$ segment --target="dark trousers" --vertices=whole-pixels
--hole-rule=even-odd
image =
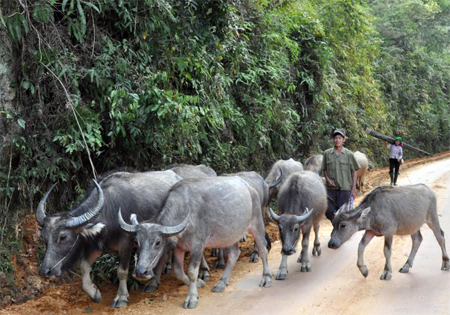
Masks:
[[[396,159],[389,158],[389,173],[392,174],[394,173],[394,169],[395,170],[395,174],[398,174],[399,172],[400,162]]]
[[[351,194],[351,191],[344,190],[328,189],[327,190],[328,208],[325,215],[331,222],[333,219],[336,211],[344,204],[348,202]]]

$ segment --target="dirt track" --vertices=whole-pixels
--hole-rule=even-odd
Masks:
[[[366,250],[365,259],[370,272],[366,280],[360,273],[356,265],[356,252],[361,233],[355,236],[338,250],[331,250],[326,247],[332,227],[327,220],[323,220],[320,233],[322,248],[322,256],[312,258],[313,272],[301,274],[295,257],[289,257],[289,275],[285,281],[274,281],[272,288],[262,289],[258,287],[262,269],[261,263],[253,264],[248,263],[248,258],[243,255],[233,271],[230,284],[223,293],[216,294],[209,291],[220,277],[222,271],[212,271],[212,279],[205,288],[199,290],[200,297],[198,309],[185,311],[181,306],[188,288],[169,276],[164,276],[160,290],[150,294],[132,290],[130,296],[130,306],[119,310],[112,309],[108,306],[114,297],[117,286],[105,283],[101,284],[102,300],[100,304],[92,303],[81,290],[80,281],[50,289],[38,298],[19,305],[13,305],[1,310],[0,314],[81,314],[86,311],[95,314],[117,313],[122,314],[225,314],[233,313],[248,314],[272,313],[285,314],[450,314],[450,273],[441,271],[441,253],[433,234],[426,226],[422,228],[423,241],[416,258],[414,266],[408,275],[395,272],[405,263],[410,250],[411,242],[410,237],[394,237],[392,263],[394,271],[392,281],[380,281],[379,277],[384,266],[383,239],[379,238],[373,240]],[[432,158],[411,160],[402,166],[399,184],[402,185],[422,182],[427,184],[437,193],[441,227],[450,236],[450,152]],[[368,190],[386,182],[387,178],[386,168],[370,172],[366,181]],[[272,272],[276,274],[281,258],[279,242],[275,243],[269,256],[269,262]],[[35,276],[24,274],[24,278],[31,277],[32,283]],[[30,272],[35,272],[36,268],[30,265]],[[362,196],[356,199],[356,205],[361,201]],[[273,225],[270,231],[277,231]]]

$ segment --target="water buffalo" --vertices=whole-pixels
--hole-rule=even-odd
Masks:
[[[211,168],[202,164],[200,165],[177,164],[175,164],[168,167],[167,170],[171,170],[180,176],[184,179],[204,177],[216,177],[217,175],[215,171]]]
[[[364,198],[360,205],[352,211],[347,212],[345,203],[337,212],[332,222],[333,229],[328,246],[330,248],[337,249],[355,233],[360,230],[365,230],[365,234],[359,244],[357,265],[363,276],[367,277],[369,272],[363,261],[363,255],[365,248],[374,236],[385,236],[384,252],[386,260],[384,271],[379,279],[383,280],[391,280],[392,270],[390,260],[393,235],[411,235],[412,241],[412,247],[411,252],[405,264],[399,271],[406,274],[413,265],[413,261],[422,240],[420,229],[425,222],[431,228],[441,248],[443,260],[441,270],[449,271],[450,267],[449,258],[446,252],[444,234],[440,227],[436,206],[436,195],[428,186],[422,184],[397,187],[384,186],[377,188]]]
[[[367,156],[363,153],[359,151],[355,151],[357,152],[354,152],[354,156],[357,162],[359,163],[360,167],[357,172],[356,184],[356,188],[358,189],[359,194],[362,194],[361,187],[364,186],[364,177],[366,172],[368,168],[369,162]]]
[[[275,181],[270,183],[266,183],[262,177],[257,172],[251,171],[249,172],[240,172],[232,174],[228,174],[225,176],[238,176],[245,180],[258,194],[260,199],[261,205],[262,214],[263,218],[268,215],[269,197],[269,189],[279,184],[283,177],[283,172],[281,171],[280,176]],[[250,262],[255,263],[259,260],[258,248],[255,243],[250,259]],[[216,267],[220,268],[224,267],[225,263],[222,250],[219,254],[219,259]],[[271,246],[271,241],[267,233],[265,233],[266,240],[267,244],[267,249],[270,250]]]
[[[43,197],[37,209],[36,216],[38,222],[42,229],[41,234],[47,244],[44,258],[39,270],[41,275],[46,277],[55,276],[59,277],[63,272],[71,267],[77,259],[81,257],[82,288],[94,302],[100,302],[101,294],[91,280],[89,273],[91,265],[104,251],[113,251],[118,252],[120,261],[117,273],[119,281],[119,288],[111,307],[120,307],[128,304],[127,276],[133,245],[132,237],[121,229],[117,220],[117,213],[120,206],[125,216],[129,218],[132,210],[140,220],[152,219],[157,216],[162,208],[172,186],[183,178],[170,171],[140,173],[116,172],[102,179],[99,184],[95,183],[97,188],[88,190],[84,201],[70,211],[49,215],[45,215],[45,203],[54,185]]]
[[[281,281],[287,277],[287,256],[294,254],[296,251],[296,245],[300,237],[300,229],[302,232],[302,251],[297,261],[302,264],[301,269],[302,272],[308,272],[312,271],[308,255],[309,237],[311,228],[314,227],[315,234],[314,247],[312,252],[314,256],[321,254],[320,242],[318,237],[320,222],[327,208],[327,194],[321,178],[318,174],[308,171],[300,171],[292,174],[281,188],[278,197],[278,207],[280,215],[275,214],[271,209],[270,211],[271,217],[279,224],[280,236],[282,243],[282,259],[276,279]],[[308,208],[312,210],[307,211]]]
[[[321,175],[321,168],[323,157],[322,153],[318,155],[315,155],[308,158],[304,163],[304,169],[307,170],[314,172],[319,175]]]
[[[135,222],[131,225],[118,218],[122,228],[131,233],[136,233],[138,245],[137,277],[150,278],[156,262],[164,251],[174,249],[175,262],[174,266],[175,276],[191,287],[183,305],[184,308],[195,308],[198,303],[197,283],[199,266],[203,256],[203,252],[206,247],[226,248],[227,256],[227,263],[222,277],[212,290],[214,292],[222,292],[228,283],[232,269],[238,258],[240,253],[237,243],[247,229],[252,233],[258,246],[263,264],[263,274],[260,284],[261,288],[271,286],[271,274],[267,260],[267,252],[264,235],[265,231],[261,213],[259,196],[255,190],[239,177],[233,176],[222,176],[218,177],[184,180],[176,184],[171,191],[156,223]],[[187,277],[183,270],[184,255],[187,251],[191,251]]]
[[[279,160],[273,164],[268,174],[265,179],[266,183],[272,183],[276,181],[282,174],[282,179],[279,184],[274,186],[269,189],[269,200],[276,199],[278,195],[280,189],[284,183],[292,173],[296,172],[303,171],[303,166],[301,163],[294,160],[291,158],[288,160]]]
[[[184,179],[200,178],[209,177],[216,177],[217,175],[215,171],[211,168],[202,164],[200,165],[178,164],[173,164],[168,167],[167,170],[171,170],[180,176]],[[200,273],[199,277],[204,280],[208,281],[210,278],[209,271],[209,267],[207,264],[206,259],[203,259],[201,264]],[[216,264],[216,268],[223,269],[224,267],[224,263],[223,250],[220,254],[218,249],[211,249],[211,256],[215,257],[219,257],[218,261]],[[164,273],[169,274],[171,273],[171,265],[169,260],[165,268]]]

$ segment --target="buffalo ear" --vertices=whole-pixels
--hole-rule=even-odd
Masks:
[[[105,226],[106,225],[100,222],[99,222],[95,224],[91,223],[90,223],[83,227],[81,227],[81,234],[85,236],[86,237],[90,236],[93,237],[101,233],[101,232]]]
[[[365,208],[362,212],[359,218],[358,219],[358,223],[365,221],[368,217],[369,214],[371,210],[371,207],[367,207],[369,208]]]

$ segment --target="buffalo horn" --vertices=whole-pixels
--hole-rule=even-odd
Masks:
[[[283,177],[283,172],[281,168],[280,169],[280,176],[274,181],[268,184],[269,188],[275,187],[276,186],[282,181]]]
[[[345,203],[335,212],[335,216],[336,216],[340,213],[342,213],[346,211],[347,207],[347,203]]]
[[[272,209],[273,208],[269,208],[270,213],[270,217],[276,222],[278,223],[280,219],[280,216],[275,213]]]
[[[305,212],[304,214],[300,216],[296,216],[296,219],[298,223],[300,223],[308,219],[311,214],[313,211],[313,209],[309,210],[306,206]]]
[[[163,226],[161,229],[161,234],[165,237],[170,237],[177,234],[181,233],[187,226],[189,219],[187,216],[184,221],[178,225],[176,226],[171,227]]]
[[[75,217],[71,219],[67,222],[66,226],[70,228],[74,228],[82,226],[87,224],[91,222],[96,219],[97,216],[99,215],[104,203],[104,196],[103,191],[99,184],[94,180],[95,185],[97,186],[98,192],[99,197],[96,205],[95,208],[77,217]]]
[[[135,217],[133,218],[133,214],[135,216],[133,213],[130,218],[132,223],[134,223],[131,225],[125,222],[123,218],[121,213],[121,209],[119,207],[118,216],[118,221],[119,223],[121,228],[125,231],[131,233],[136,233],[137,229],[137,224],[134,224],[135,223],[133,219],[134,219],[135,219],[136,223],[137,221]]]
[[[42,226],[44,222],[45,216],[46,218],[45,210],[45,206],[46,200],[48,197],[53,188],[56,186],[56,183],[51,186],[51,187],[46,193],[41,200],[38,206],[36,213],[36,218],[39,224],[40,225]]]

